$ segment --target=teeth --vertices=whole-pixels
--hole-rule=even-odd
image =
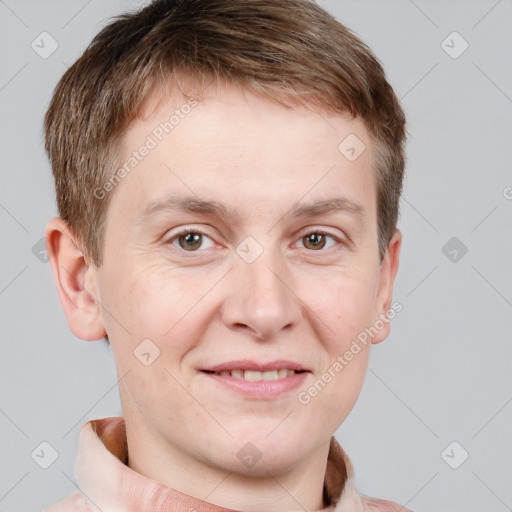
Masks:
[[[258,381],[262,380],[262,372],[258,371],[245,371],[244,374],[244,379],[247,381]]]
[[[284,378],[288,376],[288,370],[286,369],[279,369],[278,372],[278,378]]]
[[[230,372],[232,376],[233,377],[242,380],[244,379],[244,372],[241,370],[234,370]]]
[[[262,371],[245,370],[247,371],[242,370],[222,371],[217,373],[223,376],[230,376],[237,379],[241,380],[245,380],[250,382],[265,381],[271,381],[285,378],[293,375],[296,373],[294,370],[282,369],[274,370],[260,372]]]
[[[278,370],[271,370],[273,371],[268,371],[262,372],[262,379],[266,381],[277,380],[278,378]]]

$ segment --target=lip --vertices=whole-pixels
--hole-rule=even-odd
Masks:
[[[239,360],[219,364],[199,371],[199,373],[219,385],[243,396],[249,398],[265,400],[272,399],[291,392],[302,385],[311,372],[298,363],[291,361],[281,360],[262,363],[250,360]],[[302,372],[281,379],[270,381],[247,381],[228,376],[208,372],[215,372],[237,370],[267,371],[283,368]]]
[[[209,371],[214,372],[238,370],[261,371],[267,371],[284,368],[297,371],[310,371],[300,364],[289,360],[276,360],[263,363],[252,360],[244,359],[246,360],[236,360],[223,363],[201,369],[201,371]]]
[[[207,373],[201,370],[200,374],[226,388],[248,398],[261,399],[271,399],[290,392],[301,386],[310,373],[308,372],[299,373],[280,379],[272,381],[265,381],[263,380],[254,382],[237,379],[231,376],[225,376],[214,373]]]

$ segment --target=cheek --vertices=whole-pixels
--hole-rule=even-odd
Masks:
[[[203,300],[212,286],[212,276],[189,275],[185,272],[171,269],[168,265],[146,265],[142,268],[126,268],[112,275],[111,284],[118,283],[110,297],[113,304],[107,330],[120,375],[131,369],[139,374],[142,368],[141,377],[148,386],[174,386],[175,382],[166,370],[178,376],[183,372],[182,364],[185,357],[195,346],[201,338],[211,319],[212,310],[211,303],[207,300]],[[142,343],[146,343],[151,356],[154,352],[157,356],[151,366],[152,372],[147,371],[135,357]],[[152,368],[160,368],[160,374]],[[121,275],[127,276],[121,280]]]
[[[353,272],[339,275],[323,283],[323,292],[319,294],[315,308],[319,312],[335,341],[334,345],[339,351],[371,323],[375,305],[375,292],[377,284],[375,279],[371,279],[369,272]]]
[[[134,265],[119,269],[113,273],[107,287],[113,291],[109,296],[112,307],[130,328],[128,330],[138,336],[162,338],[200,299],[204,292],[198,286],[199,279],[190,280],[172,269],[169,265],[156,264],[139,267]]]

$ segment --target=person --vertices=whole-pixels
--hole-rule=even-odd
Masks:
[[[119,16],[102,29],[56,87],[45,118],[45,145],[54,175],[59,216],[48,221],[45,234],[48,254],[62,306],[73,334],[84,341],[106,339],[114,356],[123,416],[90,420],[81,429],[75,472],[79,489],[48,511],[216,511],[279,512],[305,510],[346,512],[407,510],[392,501],[367,497],[356,489],[352,463],[333,435],[354,406],[362,386],[372,345],[384,341],[400,305],[391,299],[402,237],[396,225],[405,163],[405,115],[375,55],[352,32],[311,0],[157,0],[136,11]]]

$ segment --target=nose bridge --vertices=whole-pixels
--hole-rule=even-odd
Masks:
[[[233,326],[249,328],[258,338],[266,338],[275,335],[282,329],[296,323],[300,317],[300,307],[298,299],[289,286],[290,275],[283,261],[278,249],[272,246],[271,239],[267,238],[268,245],[264,246],[251,237],[247,237],[237,248],[238,258],[235,265],[234,277],[236,282],[231,291],[231,300],[224,310],[224,321]]]

